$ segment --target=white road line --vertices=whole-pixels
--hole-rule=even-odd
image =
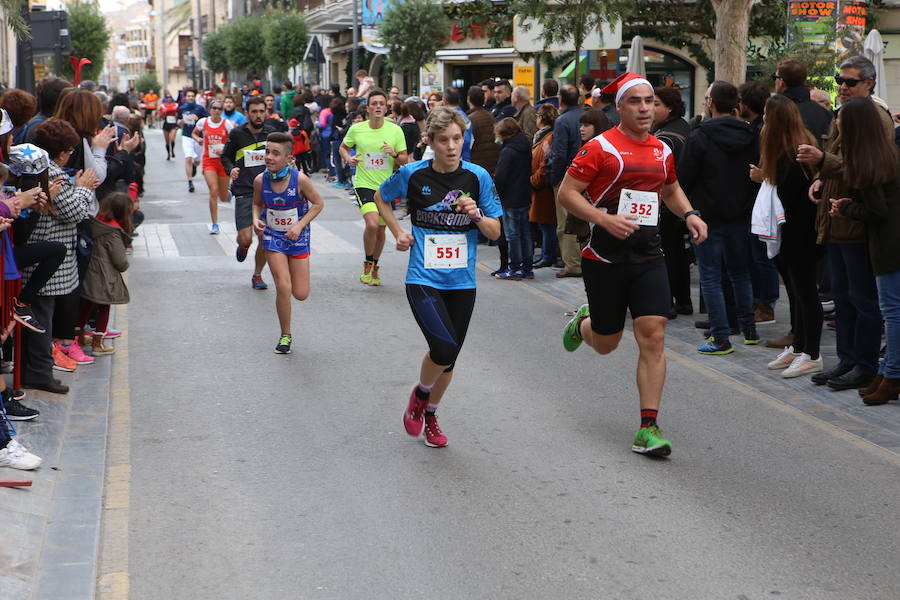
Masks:
[[[314,221],[311,225],[311,242],[313,254],[356,254],[360,252],[360,248],[344,240],[330,231],[320,223]]]
[[[219,222],[220,234],[214,236],[226,255],[234,255],[237,246],[236,241],[236,228],[233,222]]]

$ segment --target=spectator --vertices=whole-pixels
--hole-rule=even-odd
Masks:
[[[592,107],[592,91],[594,88],[595,80],[592,76],[585,74],[579,78],[578,90],[581,98],[582,104],[588,107]]]
[[[815,102],[811,100],[809,88],[806,87],[807,69],[804,64],[794,59],[783,59],[778,63],[775,74],[771,77],[775,80],[775,87],[776,93],[782,94],[794,101],[797,105],[806,127],[813,135],[820,146],[828,131],[832,118],[831,113]]]
[[[366,70],[360,69],[356,72],[355,77],[358,83],[356,96],[366,100],[369,94],[375,87],[375,83],[373,78],[369,76]]]
[[[473,137],[471,155],[472,162],[484,168],[493,176],[499,156],[499,148],[495,142],[494,129],[494,120],[490,113],[483,108],[484,92],[480,86],[471,86],[468,91],[468,100],[471,108],[468,113],[472,126],[472,133]]]
[[[536,268],[551,267],[558,257],[558,241],[556,235],[556,212],[553,191],[547,176],[547,159],[549,158],[553,135],[553,126],[559,112],[552,104],[544,103],[536,109],[536,123],[539,128],[532,143],[531,183],[532,191],[531,207],[529,211],[529,222],[537,224],[541,237],[541,257],[532,267]]]
[[[567,210],[559,203],[558,190],[567,169],[581,145],[579,129],[579,120],[582,112],[579,106],[578,92],[574,86],[564,85],[559,93],[560,114],[554,124],[551,152],[547,167],[550,184],[553,186],[556,205],[557,235],[563,266],[562,270],[556,273],[557,278],[581,276],[581,251],[575,235],[566,232]]]
[[[343,127],[347,117],[347,112],[345,106],[345,101],[341,96],[336,96],[332,98],[330,105],[332,116],[331,148],[331,161],[336,181],[332,187],[342,188],[348,184],[344,172],[344,165],[339,151],[341,142],[345,131]]]
[[[90,215],[91,207],[95,202],[93,190],[100,182],[93,168],[78,170],[73,183],[61,166],[70,163],[73,150],[78,148],[83,135],[70,124],[60,118],[50,118],[35,129],[35,144],[47,151],[50,158],[49,177],[51,181],[59,180],[61,188],[51,200],[49,211],[40,214],[27,243],[60,242],[66,247],[66,253],[62,263],[32,302],[33,313],[46,328],[46,333],[26,332],[25,341],[23,380],[25,386],[55,393],[68,393],[68,387],[57,382],[52,376],[53,366],[72,372],[82,359],[81,354],[73,351],[78,345],[74,343],[74,328],[79,302],[78,288],[79,280],[76,253],[77,225]],[[84,94],[93,98],[99,112],[99,101],[90,91],[78,90],[69,96]],[[30,267],[23,270],[23,284],[33,275],[34,269]]]
[[[389,90],[389,94],[388,99],[389,102],[397,100],[402,100],[400,96],[400,89],[396,86],[391,86]]]
[[[493,89],[493,94],[495,102],[491,112],[496,122],[498,122],[507,117],[515,117],[516,110],[511,101],[512,88],[508,80],[497,81]]]
[[[752,287],[748,266],[750,261],[749,230],[751,210],[758,188],[747,176],[748,165],[759,161],[759,137],[751,125],[735,116],[738,100],[737,88],[730,83],[718,81],[709,86],[705,98],[708,117],[688,136],[677,166],[678,179],[693,207],[701,212],[703,220],[708,224],[708,237],[705,242],[694,246],[700,273],[701,289],[709,315],[711,339],[697,348],[700,353],[721,355],[734,352],[728,337],[730,331],[722,286],[723,263],[734,292],[737,320],[747,344],[755,344],[759,341],[754,320]]]
[[[479,105],[489,112],[492,112],[495,104],[494,95],[495,79],[486,79],[479,84],[480,87],[483,93],[483,102]]]
[[[877,376],[865,389],[859,390],[866,405],[880,405],[897,399],[900,392],[900,235],[900,189],[898,179],[898,152],[889,135],[882,128],[882,110],[872,102],[861,98],[842,100],[838,123],[844,155],[843,176],[851,198],[832,199],[830,211],[863,222],[867,229],[869,255],[876,278],[881,312],[885,319],[886,345],[885,355]]]
[[[319,151],[321,164],[323,168],[327,168],[328,174],[325,181],[332,182],[336,181],[335,167],[331,160],[331,139],[333,131],[334,116],[330,105],[322,109],[319,113],[317,127],[320,142]],[[335,104],[341,104],[339,100],[335,99]]]
[[[830,112],[833,110],[831,95],[825,91],[814,87],[810,92],[810,96],[811,100],[817,103]]]
[[[530,143],[533,139],[537,129],[535,108],[530,104],[530,93],[527,87],[523,86],[518,86],[513,90],[511,99],[512,104],[516,111],[513,116],[528,139]]]
[[[508,247],[508,267],[503,269],[504,258],[501,251],[501,269],[493,275],[498,278],[510,280],[533,279],[533,243],[528,217],[531,201],[530,170],[531,147],[530,140],[523,132],[516,120],[510,117],[506,117],[494,126],[496,137],[503,143],[494,178],[497,191],[503,210],[502,224]]]
[[[880,345],[882,318],[878,303],[878,293],[867,247],[866,229],[864,223],[831,210],[827,200],[851,197],[844,175],[844,164],[848,157],[841,145],[842,130],[832,121],[824,151],[813,145],[800,145],[797,157],[799,163],[818,169],[817,179],[810,185],[809,198],[818,204],[816,223],[817,243],[825,245],[830,273],[832,299],[835,304],[836,347],[839,361],[835,367],[812,376],[812,382],[839,390],[860,388],[869,385],[876,374]],[[840,65],[838,79],[838,99],[841,106],[852,98],[870,99],[874,86],[876,73],[873,64],[863,56],[853,56]],[[893,122],[887,111],[878,110],[884,135],[893,132]],[[875,139],[883,133],[874,128],[861,133]],[[836,113],[840,119],[840,107]]]
[[[601,92],[598,98],[593,100],[592,105],[595,108],[599,108],[604,111],[609,121],[612,126],[616,126],[620,123],[620,118],[617,110],[615,106],[615,94],[602,92],[603,85],[601,83]]]
[[[794,159],[797,148],[802,144],[814,145],[818,142],[804,125],[796,103],[784,95],[774,95],[765,104],[765,123],[761,135],[759,167],[750,166],[750,178],[759,184],[765,180],[776,187],[786,220],[781,229],[780,236],[781,240],[777,263],[787,290],[792,316],[791,320],[794,342],[769,364],[769,369],[785,369],[781,376],[788,378],[821,372],[823,363],[819,352],[823,316],[816,280],[816,264],[822,255],[822,248],[816,244],[815,221],[815,205],[808,201],[807,193],[811,180],[811,170],[798,164]]]
[[[14,141],[16,144],[26,142],[32,142],[34,135],[34,128],[42,122],[49,118],[54,114],[57,103],[63,91],[72,88],[71,84],[64,79],[56,77],[49,77],[43,79],[37,84],[36,95],[38,113],[19,131],[20,138]]]
[[[468,116],[460,105],[460,93],[456,88],[450,87],[444,88],[444,104],[460,113],[466,123],[466,129],[464,132],[462,155],[462,161],[471,161],[471,153],[473,137],[472,130],[472,123]]]
[[[283,86],[284,90],[281,95],[280,104],[280,110],[283,118],[289,119],[294,107],[293,100],[297,93],[291,81],[289,80],[283,80]]]
[[[437,106],[441,105],[443,102],[443,94],[439,91],[435,90],[426,95],[426,101],[427,109],[429,113]]]
[[[559,110],[559,100],[558,95],[559,89],[559,85],[557,81],[553,79],[545,79],[541,87],[541,100],[536,103],[536,108],[544,104],[550,104]]]
[[[111,124],[98,133],[102,116],[102,108],[99,98],[92,92],[82,89],[74,89],[60,96],[54,116],[65,121],[71,125],[81,138],[81,143],[75,144],[71,153],[67,154],[68,162],[62,166],[75,172],[93,169],[99,182],[103,183],[107,175],[107,150],[116,137],[116,127]],[[95,214],[99,207],[94,196],[91,201],[90,214]]]
[[[25,127],[37,112],[37,102],[35,97],[29,93],[18,89],[11,89],[4,92],[0,98],[0,108],[5,109],[12,123],[12,135],[13,143],[18,143],[14,140],[23,138]]]
[[[690,273],[691,256],[686,247],[685,238],[688,232],[682,220],[671,213],[664,203],[660,205],[660,237],[667,268],[670,289],[673,299],[669,318],[676,318],[678,314],[687,315],[693,314]],[[652,134],[664,143],[672,150],[676,165],[686,139],[690,132],[690,127],[684,118],[685,106],[680,91],[670,87],[655,87],[654,123],[650,130]]]
[[[769,258],[765,244],[756,236],[750,235],[751,255],[751,275],[755,306],[755,321],[757,325],[775,323],[774,308],[780,294],[780,285],[778,269],[774,260]],[[770,96],[769,89],[760,81],[750,81],[739,86],[739,113],[742,119],[748,122],[759,132],[763,125],[763,114],[766,103]]]

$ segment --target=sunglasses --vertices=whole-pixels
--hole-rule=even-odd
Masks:
[[[835,82],[839,85],[845,85],[848,87],[854,87],[861,82],[866,80],[860,79],[848,78],[844,78],[838,75],[834,77]]]
[[[221,110],[224,109],[220,106],[212,106],[211,105],[210,110]]]
[[[774,73],[770,76],[773,81],[775,81],[779,79],[783,79],[784,78],[776,73]]]

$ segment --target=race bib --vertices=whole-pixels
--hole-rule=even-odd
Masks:
[[[367,152],[365,155],[365,168],[368,170],[390,170],[390,165],[387,153],[383,152]]]
[[[208,147],[208,156],[211,158],[217,158],[221,157],[222,152],[224,148],[224,144],[218,143],[220,144],[210,144]]]
[[[183,120],[185,124],[190,125],[194,125],[197,121],[197,117],[196,115],[191,113],[192,114],[184,114],[183,116]]]
[[[266,209],[266,220],[268,228],[281,232],[286,232],[298,222],[298,215],[297,208],[283,209],[282,210],[270,209]]]
[[[659,215],[659,201],[657,192],[638,191],[623,189],[621,190],[617,214],[623,214],[632,215],[638,217],[637,223],[642,226],[657,226]]]
[[[251,167],[264,166],[264,162],[265,150],[249,150],[244,152],[244,167]]]
[[[424,265],[426,269],[456,269],[468,267],[468,243],[466,234],[425,234]]]
[[[166,117],[166,123],[169,124],[175,124],[177,121],[175,116],[169,115],[167,116]]]

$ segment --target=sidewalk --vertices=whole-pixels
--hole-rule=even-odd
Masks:
[[[19,471],[7,468],[0,469],[0,477],[6,480],[31,479],[33,487],[0,489],[0,600],[67,600],[82,600],[94,597],[104,482],[110,390],[113,357],[99,357],[94,365],[80,366],[75,373],[54,372],[55,376],[71,388],[68,394],[60,395],[28,389],[25,404],[42,412],[31,422],[13,422],[18,431],[17,439],[43,459],[43,464],[35,471]]]

